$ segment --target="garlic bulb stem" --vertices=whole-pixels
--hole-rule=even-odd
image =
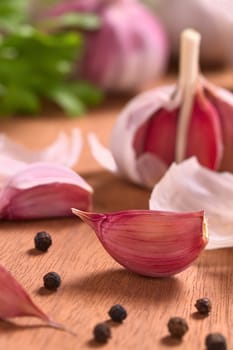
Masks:
[[[175,157],[176,162],[178,163],[185,159],[186,152],[187,136],[188,128],[192,110],[193,102],[194,97],[198,80],[199,72],[199,55],[200,43],[201,37],[199,33],[191,29],[188,29],[182,32],[181,38],[180,61],[179,85],[179,89],[182,93],[183,97],[183,102],[181,106],[178,118]]]
[[[191,29],[187,29],[182,32],[181,37],[180,60],[180,61],[179,84],[184,87],[190,85],[196,84],[198,78],[199,70],[199,55],[200,43],[201,37],[199,33]]]

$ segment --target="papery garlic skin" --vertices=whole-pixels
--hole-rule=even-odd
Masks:
[[[76,206],[84,210],[90,210],[92,206],[92,189],[84,179],[68,168],[54,164],[42,163],[37,163],[30,165],[9,179],[0,192],[0,219],[9,220],[20,220],[71,216],[70,208]]]
[[[212,64],[220,64],[233,63],[233,52],[232,48],[233,32],[233,4],[232,0],[187,0],[143,0],[143,2],[151,7],[159,17],[165,26],[166,30],[168,31],[172,52],[176,56],[178,56],[179,50],[179,38],[182,31],[187,28],[192,28],[200,32],[203,39],[202,41],[200,54],[201,62]]]
[[[71,134],[69,137],[65,132],[60,132],[57,138],[48,146],[41,150],[36,150],[32,151],[21,145],[13,141],[8,137],[4,134],[0,134],[0,152],[3,157],[16,162],[23,162],[26,164],[30,164],[36,162],[45,162],[59,164],[66,166],[71,167],[75,165],[80,155],[82,148],[82,136],[80,130],[75,128],[71,130]],[[13,168],[12,173],[13,175]]]
[[[233,246],[233,233],[232,229],[233,225],[233,174],[229,173],[217,173],[201,166],[194,157],[179,164],[173,164],[159,183],[155,185],[150,198],[150,209],[155,210],[168,210],[176,212],[182,212],[199,210],[201,208],[205,209],[206,218],[208,222],[209,234],[209,242],[206,249],[215,249]]]
[[[0,164],[1,168],[0,173],[0,190],[8,180],[9,178],[18,172],[22,170],[27,166],[24,162],[10,158],[10,157],[3,154],[0,154]]]
[[[165,31],[157,18],[150,13],[143,5],[134,0],[116,0],[112,1],[96,0],[73,0],[68,2],[66,1],[61,2],[50,11],[50,16],[60,16],[71,11],[75,12],[92,13],[96,14],[100,16],[102,25],[100,29],[85,36],[85,51],[80,70],[81,75],[106,90],[117,91],[123,91],[136,90],[144,85],[152,82],[156,79],[161,76],[166,68],[168,57],[168,43]]]
[[[136,210],[108,213],[87,213],[76,209],[72,209],[73,213],[79,217],[93,229],[106,251],[120,264],[130,270],[145,276],[158,277],[170,276],[180,272],[188,267],[199,255],[204,248],[208,240],[207,226],[204,217],[204,212],[180,213],[175,213],[147,210]]]

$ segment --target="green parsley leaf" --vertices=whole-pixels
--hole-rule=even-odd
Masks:
[[[0,7],[0,40],[0,115],[3,116],[22,113],[27,114],[35,114],[39,112],[44,99],[48,99],[54,102],[62,108],[69,116],[78,116],[82,114],[86,111],[87,106],[92,106],[100,103],[103,97],[102,92],[87,82],[71,80],[72,73],[75,66],[82,55],[84,44],[83,35],[76,31],[74,32],[70,30],[53,32],[45,32],[27,23],[25,6],[28,5],[28,0],[0,0]],[[94,16],[84,15],[66,16],[60,19],[62,25],[66,24],[70,26],[79,24],[83,29],[95,29],[99,24],[98,19]]]
[[[91,31],[99,29],[101,25],[101,21],[99,17],[93,14],[87,14],[85,13],[81,14],[73,13],[69,13],[67,14],[62,15],[55,17],[54,17],[47,19],[43,19],[37,22],[37,26],[44,29],[49,30],[55,30],[58,28],[76,28],[80,30],[86,30]]]

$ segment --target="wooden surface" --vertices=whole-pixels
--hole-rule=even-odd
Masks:
[[[177,348],[183,350],[205,350],[204,339],[207,333],[217,331],[223,333],[228,339],[229,349],[233,349],[233,335],[232,331],[233,319],[233,249],[204,252],[198,260],[187,270],[173,278],[157,279],[145,278],[127,271],[111,259],[102,247],[93,232],[76,218],[45,220],[26,222],[1,222],[0,227],[0,246],[1,262],[26,288],[36,303],[55,320],[65,325],[77,333],[76,337],[69,334],[46,327],[38,326],[42,323],[34,319],[17,319],[15,324],[0,322],[0,348],[8,350],[23,349],[43,349],[52,350],[89,349],[99,347],[92,339],[92,330],[95,324],[108,318],[107,312],[114,303],[122,303],[128,311],[128,319],[119,326],[112,325],[112,339],[102,347],[108,349],[145,350]],[[60,130],[69,130],[73,127],[80,127],[85,137],[89,130],[96,132],[102,141],[107,144],[111,128],[117,115],[125,101],[107,102],[103,108],[89,114],[86,118],[73,120],[64,117],[61,112],[47,112],[39,118],[32,119],[22,118],[0,121],[0,131],[6,133],[14,139],[33,149],[44,146],[54,139]],[[85,142],[84,151],[76,168],[94,188],[94,208],[98,211],[109,211],[134,208],[148,208],[149,192],[103,171],[93,159]],[[190,329],[181,343],[174,342],[168,336],[166,324],[171,316],[181,316],[187,319]],[[35,232],[45,230],[51,233],[54,243],[47,253],[36,255],[32,249]],[[46,293],[42,288],[42,276],[49,271],[56,271],[62,276],[62,287],[55,293]],[[213,301],[213,311],[208,318],[198,318],[194,307],[195,299],[208,296]],[[229,75],[226,80],[221,75],[213,75],[213,82],[223,81],[228,85]]]

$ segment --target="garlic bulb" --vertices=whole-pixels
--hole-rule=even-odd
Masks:
[[[70,169],[64,166],[46,163],[37,163],[29,165],[22,170],[18,172],[6,182],[0,192],[0,219],[15,220],[36,219],[40,218],[63,217],[72,215],[70,208],[76,206],[83,210],[90,210],[92,206],[92,188],[86,182],[86,181]]]
[[[179,49],[179,39],[181,32],[185,29],[190,27],[200,32],[203,39],[200,53],[202,62],[214,64],[223,63],[233,63],[233,52],[232,48],[233,34],[233,4],[232,0],[171,0],[143,0],[143,2],[149,5],[159,17],[165,26],[169,35],[173,54],[177,56]]]
[[[169,166],[173,161],[180,162],[184,159],[195,155],[201,164],[211,169],[218,169],[233,172],[233,160],[232,156],[233,142],[233,95],[229,92],[213,85],[206,81],[199,73],[198,59],[199,55],[200,35],[192,30],[185,30],[182,35],[181,45],[180,72],[179,80],[177,85],[160,87],[140,95],[132,100],[122,112],[116,122],[111,136],[110,151],[108,151],[101,146],[95,136],[90,135],[90,142],[94,157],[111,170],[122,174],[129,179],[144,186],[152,187],[164,174]]]
[[[134,210],[109,213],[88,213],[73,208],[73,213],[79,217],[93,229],[106,251],[119,263],[123,266],[132,271],[146,276],[157,277],[171,276],[180,272],[188,267],[199,255],[204,248],[208,240],[207,226],[205,221],[203,212],[181,213],[175,213],[147,210]]]
[[[208,249],[213,249],[233,246],[233,233],[232,229],[233,225],[233,174],[229,173],[217,173],[203,167],[199,164],[194,157],[179,164],[173,164],[166,173],[159,183],[154,188],[150,200],[150,209],[155,210],[168,210],[177,212],[186,212],[204,209],[208,224],[209,238]]]
[[[134,0],[115,0],[111,1],[101,0],[74,0],[61,2],[50,11],[50,16],[60,16],[72,11],[79,13],[93,13],[100,16],[102,25],[100,29],[96,31],[87,33],[85,37],[85,50],[80,70],[81,75],[101,87],[107,90],[118,91],[125,91],[138,89],[143,85],[152,82],[162,74],[165,70],[168,56],[168,44],[166,35],[162,26],[156,17],[151,14],[143,5]]]

